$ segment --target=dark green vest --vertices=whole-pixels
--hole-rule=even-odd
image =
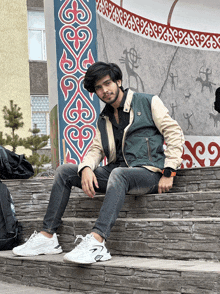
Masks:
[[[163,137],[157,128],[153,120],[151,110],[151,103],[153,95],[144,94],[140,93],[134,93],[133,98],[131,103],[131,107],[134,112],[134,118],[133,122],[127,132],[125,141],[124,152],[125,158],[129,166],[140,166],[145,165],[154,166],[163,169],[164,165],[164,161],[165,157],[163,147],[164,139]]]

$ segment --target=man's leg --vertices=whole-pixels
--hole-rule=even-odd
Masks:
[[[135,167],[131,168],[123,167],[118,167],[113,170],[110,175],[107,186],[105,198],[102,205],[99,216],[92,231],[100,235],[105,239],[109,237],[111,229],[113,226],[124,203],[125,198],[126,194],[133,194],[137,195],[149,193],[157,193],[158,185],[161,175],[160,173],[155,173],[150,171],[145,168],[141,167]]]
[[[71,191],[72,186],[81,188],[81,179],[77,173],[78,169],[78,165],[70,164],[65,164],[58,167],[55,174],[49,202],[43,223],[43,231],[48,233],[52,235],[52,234],[56,232],[61,223],[61,219],[64,213],[66,207],[68,203]]]
[[[51,195],[46,214],[44,218],[43,227],[43,231],[52,234],[56,232],[61,223],[61,219],[64,213],[66,207],[68,203],[71,191],[72,186],[76,187],[81,188],[81,177],[79,177],[77,173],[78,171],[78,166],[71,164],[67,164],[59,166],[55,175],[54,182],[51,192]],[[108,169],[104,167],[98,167],[94,172],[96,176],[97,180],[99,184],[99,189],[95,188],[96,192],[105,193],[109,176],[112,169]]]
[[[120,167],[113,169],[109,177],[104,201],[97,220],[91,234],[86,235],[85,237],[79,236],[83,241],[75,248],[64,256],[64,261],[86,264],[93,263],[97,261],[103,261],[111,259],[111,255],[110,254],[105,246],[105,240],[110,234],[111,229],[114,224],[123,205],[126,193],[137,194],[156,193],[158,188],[158,183],[161,177],[161,173],[154,173],[144,168],[125,168]]]
[[[81,179],[77,173],[78,169],[77,165],[70,164],[66,164],[57,168],[55,176],[48,206],[44,219],[43,224],[43,230],[38,234],[35,232],[25,244],[18,246],[13,249],[14,255],[29,256],[43,254],[57,254],[63,251],[59,245],[57,237],[56,232],[61,223],[61,219],[68,203],[71,191],[71,187],[73,186],[81,188]],[[100,166],[95,172],[100,188],[96,191],[101,192],[105,192],[108,179],[110,172]]]
[[[13,248],[13,254],[21,256],[32,256],[42,254],[57,254],[62,252],[62,249],[58,242],[56,231],[61,223],[61,218],[64,212],[70,196],[71,188],[73,185],[78,186],[80,185],[80,178],[77,174],[78,165],[66,164],[57,168],[54,179],[53,185],[47,210],[44,220],[43,225],[43,229],[40,233],[34,232],[26,243],[17,247]]]

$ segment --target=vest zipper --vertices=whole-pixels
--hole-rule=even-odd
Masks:
[[[149,140],[150,139],[146,138],[147,147],[148,151],[148,156],[150,161],[152,162],[153,161],[152,158],[151,154],[151,150],[149,142]]]

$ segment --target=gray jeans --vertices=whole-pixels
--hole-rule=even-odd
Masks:
[[[158,183],[161,177],[161,174],[152,172],[142,167],[134,167],[130,168],[126,167],[122,167],[112,164],[108,166],[98,167],[94,172],[97,178],[99,186],[99,189],[94,189],[98,192],[105,193],[105,197],[97,220],[92,231],[97,233],[106,239],[109,237],[111,229],[113,226],[124,203],[124,200],[127,193],[132,194],[136,194],[157,193]],[[72,186],[81,188],[81,178],[77,175],[78,166],[71,164],[64,164],[57,168],[51,193],[50,199],[45,217],[44,216],[43,230],[49,233],[53,233],[56,232],[61,223],[61,219],[69,199]]]

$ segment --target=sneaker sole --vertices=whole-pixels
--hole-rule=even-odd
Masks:
[[[59,254],[63,252],[64,251],[60,248],[61,249],[56,249],[55,251],[45,252],[41,252],[26,254],[19,253],[19,252],[17,253],[12,250],[13,254],[17,256],[21,256],[26,257],[31,256],[46,255],[54,255]]]
[[[73,260],[71,260],[71,259],[65,256],[63,257],[63,261],[69,263],[84,264],[92,264],[98,262],[102,262],[110,260],[112,258],[110,254],[109,255],[102,258],[98,260],[93,260],[89,262],[90,261],[85,262],[87,261]]]

